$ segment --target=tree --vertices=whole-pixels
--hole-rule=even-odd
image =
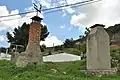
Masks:
[[[40,46],[41,52],[45,52],[46,49],[46,45],[44,44]]]
[[[111,40],[115,35],[115,34],[119,34],[120,32],[120,24],[116,24],[113,26],[111,26],[106,29],[106,30],[109,35]]]
[[[5,47],[1,47],[0,49],[0,53],[3,53],[1,52],[5,53],[6,52],[6,48]]]
[[[28,43],[29,35],[29,31],[30,25],[25,23],[23,23],[23,24],[20,28],[20,25],[17,29],[16,27],[13,32],[14,36],[12,36],[8,31],[7,33],[8,43],[14,44],[17,45],[22,45],[26,48]],[[42,41],[46,40],[45,39],[49,34],[48,29],[47,31],[47,26],[43,26],[41,27],[41,31],[40,40]],[[10,45],[10,46],[12,49],[14,45]]]
[[[66,39],[64,43],[64,47],[67,48],[74,48],[75,44],[74,40],[73,39],[73,38],[69,39]]]
[[[90,33],[90,29],[86,27],[85,30],[86,28],[85,34],[86,36]]]
[[[59,45],[54,47],[55,51],[62,50],[63,50],[64,46],[63,45]]]
[[[20,27],[19,25],[19,27],[14,29],[14,33],[13,31],[14,36],[12,36],[8,31],[7,33],[8,43],[19,45],[22,45],[26,47],[28,42],[29,32],[29,24],[23,23],[24,24]],[[12,44],[11,46],[13,46]]]

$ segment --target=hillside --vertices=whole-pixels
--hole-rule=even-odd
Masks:
[[[120,24],[116,24],[113,26],[111,26],[106,29],[106,30],[108,33],[110,37],[111,44],[120,44]]]
[[[107,32],[110,38],[111,45],[112,44],[120,44],[120,24],[116,24],[112,26],[110,26],[107,28],[104,29],[107,31]],[[84,36],[80,38],[74,41],[78,42],[81,42],[82,43],[86,41],[86,36]]]
[[[41,65],[28,65],[28,66],[23,68],[19,68],[15,67],[14,62],[8,61],[0,61],[0,80],[120,80],[120,76],[119,75],[117,76],[109,76],[98,78],[100,77],[95,77],[88,75],[86,75],[82,72],[79,71],[85,69],[85,62],[84,60],[82,61],[70,62],[54,63],[48,62]]]
[[[86,53],[86,41],[87,35],[88,35],[90,30],[87,28],[86,29],[84,37],[83,35],[80,35],[78,39],[74,40],[72,39],[74,38],[68,39],[65,40],[63,45],[59,46],[55,46],[54,48],[53,47],[47,48],[47,52],[49,52],[49,50],[52,54],[53,53],[53,48],[54,50],[54,52],[57,51],[61,51],[66,52],[71,54],[80,55],[82,53]],[[120,48],[119,45],[120,45],[120,24],[115,24],[114,26],[110,26],[110,27],[104,29],[107,31],[107,32],[110,38],[110,44],[112,47],[116,47]],[[116,46],[117,44],[118,46]]]

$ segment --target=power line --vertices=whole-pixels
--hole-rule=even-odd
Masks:
[[[23,12],[18,14],[7,15],[5,16],[0,16],[0,18],[5,17],[9,17],[13,16],[26,14],[28,13],[37,12],[35,11],[31,11],[27,12]]]
[[[96,1],[94,0],[86,0],[88,1],[76,2],[78,3],[64,5],[52,8],[41,10],[43,11],[52,10],[61,8],[65,7],[74,6],[79,4],[88,3],[86,2]],[[100,1],[101,0],[99,0],[99,1]]]
[[[93,0],[90,0],[86,1],[80,2],[73,4],[72,4],[61,6],[56,7],[47,9],[43,9],[42,11],[48,11],[43,14],[46,14],[54,12],[61,11],[63,7],[67,7],[71,6],[71,8],[75,8],[76,7],[85,5],[90,4],[101,1],[103,0],[95,0],[97,1]],[[29,11],[31,12],[27,12],[16,14],[4,16],[0,16],[0,18],[5,17],[9,17],[19,15],[30,13],[35,12],[37,11]],[[7,21],[17,19],[23,18],[21,17],[19,18],[10,19],[2,20],[3,21]],[[28,16],[27,15],[27,17],[28,17]]]
[[[96,1],[90,2],[82,4],[78,4],[78,5],[71,6],[71,8],[73,8],[85,5],[90,4],[101,1],[103,0],[98,0]],[[63,10],[61,9],[57,9],[59,10],[54,10],[43,13],[45,14],[55,12]]]
[[[26,17],[21,17],[9,19],[1,20],[0,22],[5,21],[15,20],[16,19],[27,18],[32,17],[30,16],[24,16]]]
[[[69,4],[56,7],[45,9],[41,10],[43,11],[47,11],[57,9],[70,6],[75,6],[76,5],[85,3],[94,1],[96,0],[86,0],[88,1],[84,1],[72,4]],[[8,17],[12,16],[21,15],[29,13],[35,12],[37,11],[28,11],[30,12],[25,12],[17,14],[8,15],[4,16],[0,16],[0,18],[4,17]],[[102,0],[98,0],[96,1],[100,1]]]

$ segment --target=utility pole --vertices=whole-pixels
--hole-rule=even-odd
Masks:
[[[53,54],[54,52],[54,42],[53,44]]]
[[[5,57],[7,58],[8,49],[7,47]]]

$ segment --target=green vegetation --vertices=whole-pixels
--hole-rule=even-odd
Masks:
[[[30,25],[25,23],[22,23],[24,24],[20,27],[19,25],[17,29],[16,27],[13,32],[14,36],[11,35],[10,32],[7,32],[6,36],[7,34],[8,43],[11,43],[10,48],[13,49],[11,48],[15,47],[15,45],[23,45],[24,46],[24,50],[18,50],[18,52],[24,51],[25,50],[28,43],[28,38],[29,40],[28,36],[29,38],[29,31]],[[48,26],[43,26],[41,27],[41,31],[40,40],[42,41],[46,40],[45,39],[49,34],[47,27]],[[43,50],[43,49],[42,48],[42,50]]]
[[[111,48],[110,52],[111,54],[111,59],[112,57],[111,62],[112,67],[120,67],[120,49],[113,49]],[[120,71],[119,70],[119,72],[120,72]]]
[[[119,34],[120,32],[120,24],[115,24],[114,26],[110,26],[107,28],[106,29],[107,33],[109,34],[110,38],[111,39],[112,39],[114,35],[115,38],[115,34]]]
[[[76,55],[79,55],[80,57],[81,51],[75,48],[64,48],[63,50],[64,52]]]
[[[85,60],[73,62],[65,62],[57,63],[47,62],[43,64],[39,65],[28,65],[28,66],[23,68],[19,68],[15,67],[15,66],[14,62],[10,61],[7,61],[4,60],[0,61],[0,80],[120,80],[120,76],[119,75],[117,76],[109,76],[98,78],[100,77],[94,77],[89,75],[85,75],[82,71],[79,71],[85,69]]]
[[[107,76],[101,77],[101,78],[88,75],[86,75],[81,71],[79,70],[84,70],[85,68],[85,60],[72,62],[65,62],[57,63],[47,62],[43,64],[39,65],[29,65],[23,68],[19,68],[15,67],[15,63],[11,61],[0,60],[0,80],[120,80],[120,75],[114,76]],[[85,48],[86,43],[85,41],[87,36],[89,32],[90,31],[86,28],[87,30],[85,34],[85,36],[80,36],[79,39],[75,40],[71,39],[66,39],[63,45],[57,46],[54,47],[55,51],[63,51],[71,54],[80,55],[82,51],[84,54],[86,51],[86,46]],[[24,23],[21,27],[14,29],[14,33],[15,37],[13,38],[8,31],[8,34],[7,32],[8,42],[11,43],[20,44],[26,46],[28,41],[28,37],[29,24]],[[114,50],[115,49],[111,49],[111,53],[112,59],[111,58],[112,62],[111,60],[112,67],[120,67],[120,49]],[[120,32],[120,25],[116,25],[108,28],[106,30],[109,34],[111,41],[113,37],[114,36]],[[47,30],[47,26],[44,30],[43,28],[42,31],[43,35],[40,36],[42,37],[41,39],[43,40],[48,36],[49,32]],[[41,51],[44,52],[46,48],[46,47],[47,46],[43,45],[41,47]],[[1,48],[0,52],[5,52],[5,49],[3,48]],[[52,47],[51,50],[53,49]],[[27,25],[28,27],[26,27]],[[114,28],[115,27],[117,28]],[[16,41],[18,42],[15,42]],[[21,42],[22,41],[24,42]]]

